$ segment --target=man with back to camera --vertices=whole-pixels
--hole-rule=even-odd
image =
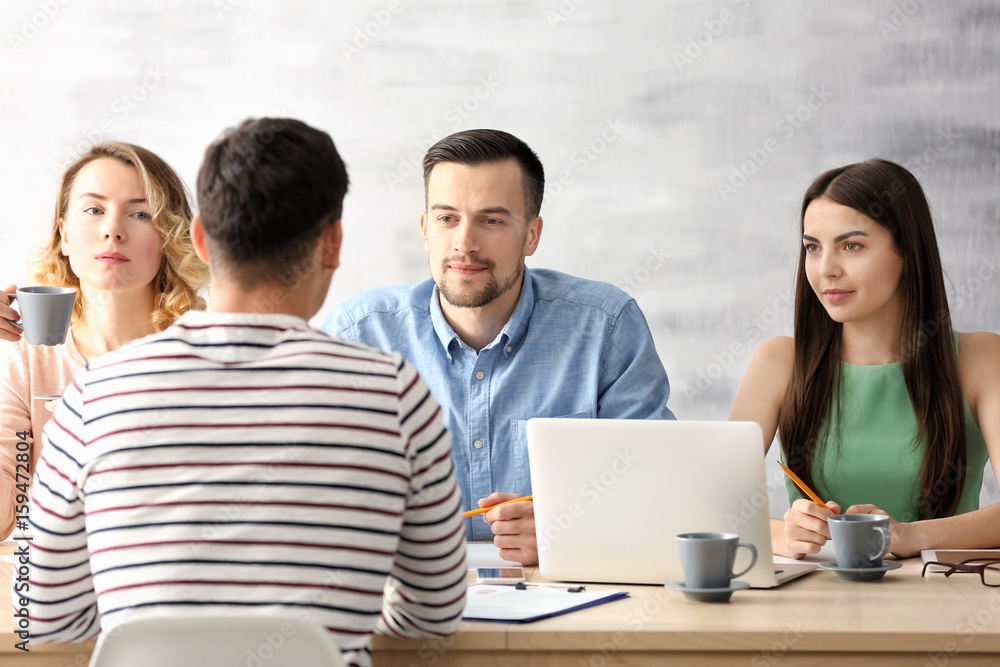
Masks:
[[[536,154],[521,140],[503,131],[482,129],[457,132],[437,142],[424,156],[425,209],[420,219],[424,250],[429,256],[431,277],[418,284],[371,290],[344,301],[323,321],[325,330],[381,348],[398,351],[418,368],[445,411],[445,421],[453,437],[452,451],[465,510],[476,500],[481,508],[531,493],[524,424],[531,417],[626,418],[674,418],[667,406],[669,383],[646,322],[635,300],[614,286],[543,269],[528,270],[523,261],[538,247],[543,222],[539,215],[544,188],[544,170]],[[494,541],[504,558],[532,565],[538,561],[532,502],[504,504],[468,521],[467,538]]]
[[[208,147],[197,183],[200,214],[192,224],[192,241],[211,271],[210,312],[188,312],[169,328],[89,362],[71,384],[44,433],[45,446],[31,494],[31,590],[14,591],[15,610],[26,607],[34,642],[81,641],[145,613],[185,615],[192,610],[285,610],[329,629],[349,665],[369,665],[372,630],[415,637],[453,633],[462,615],[466,588],[465,545],[460,506],[441,409],[414,368],[400,357],[311,329],[306,321],[320,309],[340,259],[342,203],[349,183],[344,165],[329,135],[293,119],[258,119],[245,122]]]

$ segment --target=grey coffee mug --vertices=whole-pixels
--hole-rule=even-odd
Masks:
[[[77,291],[72,288],[53,286],[30,286],[17,289],[15,293],[7,293],[8,297],[17,301],[21,317],[20,322],[7,321],[23,330],[26,342],[32,345],[58,345],[64,343],[70,322]]]
[[[675,537],[684,575],[684,586],[689,589],[714,589],[729,588],[731,580],[747,573],[757,561],[757,549],[751,544],[739,542],[739,535],[731,533],[720,533],[705,532],[680,534]],[[737,573],[733,571],[736,552],[741,546],[751,551],[751,562],[745,569]]]
[[[869,568],[881,566],[883,557],[890,549],[889,517],[884,515],[866,514],[831,515],[828,520],[839,567],[846,568]]]

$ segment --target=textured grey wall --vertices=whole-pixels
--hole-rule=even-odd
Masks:
[[[905,0],[806,2],[794,0],[461,2],[457,0],[378,0],[359,2],[217,0],[138,3],[122,0],[7,0],[2,10],[0,125],[5,129],[0,177],[5,207],[0,229],[0,264],[5,279],[23,280],[27,248],[45,235],[60,166],[90,141],[112,136],[159,151],[192,184],[204,146],[224,128],[249,115],[291,114],[330,131],[345,157],[353,182],[345,209],[346,255],[327,304],[367,287],[420,280],[428,273],[416,226],[423,199],[418,158],[431,141],[459,128],[500,126],[533,145],[547,167],[550,185],[542,211],[546,223],[540,250],[529,263],[616,283],[632,293],[643,307],[675,389],[671,407],[681,418],[724,419],[752,350],[765,336],[790,333],[790,293],[798,244],[796,211],[803,189],[818,172],[842,163],[880,155],[907,164],[918,174],[935,209],[957,328],[1000,331],[1000,238],[997,233],[1000,174],[1000,8],[997,3]]]

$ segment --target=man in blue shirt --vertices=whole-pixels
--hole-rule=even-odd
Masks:
[[[371,290],[344,301],[325,319],[324,328],[330,333],[399,352],[418,369],[444,410],[445,423],[452,434],[452,454],[465,508],[483,507],[531,493],[524,423],[531,417],[630,418],[673,419],[668,407],[669,383],[645,320],[634,299],[616,287],[544,269],[527,270],[523,259],[536,251],[544,224],[539,214],[544,188],[544,170],[536,154],[522,140],[498,130],[469,130],[450,135],[431,147],[423,159],[426,205],[420,221],[424,250],[428,253],[431,277],[418,284]],[[482,516],[467,520],[468,539],[494,541],[503,557],[530,565],[538,561],[532,503],[527,501],[499,506]]]

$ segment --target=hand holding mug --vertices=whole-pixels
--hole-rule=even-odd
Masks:
[[[4,296],[6,301],[5,307],[15,318],[5,317],[4,321],[7,326],[23,330],[26,342],[31,345],[58,345],[64,343],[71,319],[77,293],[75,289],[58,286],[31,286],[5,292]],[[10,309],[10,299],[16,300],[20,310],[20,323],[16,313]]]
[[[13,323],[20,320],[20,314],[10,307],[11,300],[7,293],[15,293],[17,288],[14,284],[10,285],[0,293],[0,340],[15,342],[19,341],[22,335],[22,330]]]

